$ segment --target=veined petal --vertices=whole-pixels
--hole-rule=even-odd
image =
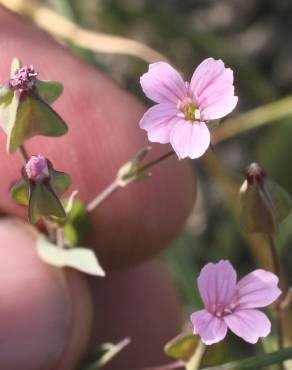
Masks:
[[[220,60],[215,60],[212,58],[208,58],[199,65],[193,74],[190,85],[190,89],[200,109],[204,120],[218,119],[223,117],[232,111],[236,106],[238,99],[234,94],[233,77],[233,71],[229,68],[225,68],[224,63]]]
[[[181,159],[188,157],[192,159],[198,158],[204,154],[208,148],[210,144],[210,133],[208,128],[204,122],[199,122],[187,121],[181,118],[173,127],[171,131],[170,138],[170,142],[178,156]]]
[[[271,324],[269,320],[266,315],[262,312],[258,310],[252,309],[246,310],[239,310],[229,315],[225,316],[223,318],[228,327],[232,332],[246,341],[253,344],[257,342],[260,337],[265,337],[270,334],[271,328]]]
[[[170,133],[175,123],[179,121],[179,117],[177,117],[177,109],[175,105],[170,103],[162,103],[154,106],[147,110],[139,123],[141,128],[147,131],[149,140],[152,142],[167,143],[170,141]]]
[[[227,326],[224,320],[218,318],[214,316],[204,309],[199,311],[195,312],[191,315],[191,320],[193,325],[194,333],[200,336],[203,343],[207,345],[210,345],[218,342],[225,338],[227,331]]]
[[[199,290],[200,294],[205,306],[209,311],[213,311],[214,304],[218,307],[220,305],[224,306],[229,304],[235,292],[236,281],[237,277],[236,272],[228,260],[222,260],[217,263],[209,263],[203,267],[197,280]]]
[[[269,305],[277,299],[281,293],[281,291],[278,287],[279,280],[277,276],[271,272],[259,269],[248,274],[239,281],[236,287],[238,298],[236,302],[238,308],[242,309],[262,307]]]
[[[149,69],[147,73],[143,74],[140,79],[141,86],[144,92],[147,97],[155,102],[159,103],[163,103],[172,102],[176,104],[182,99],[187,96],[187,90],[186,85],[179,73],[171,66],[165,62],[158,62],[149,65]]]

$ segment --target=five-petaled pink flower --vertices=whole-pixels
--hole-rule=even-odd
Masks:
[[[151,142],[170,143],[180,159],[188,157],[193,159],[202,156],[208,148],[210,144],[210,133],[206,123],[211,120],[216,120],[225,116],[233,110],[237,104],[238,98],[234,96],[233,75],[233,71],[229,68],[225,68],[224,63],[220,60],[215,60],[212,58],[208,58],[201,63],[195,70],[191,79],[190,83],[184,81],[177,71],[167,63],[163,62],[154,63],[149,66],[149,71],[141,77],[140,82],[143,90],[146,96],[158,104],[152,107],[145,113],[140,122],[140,127],[148,132],[148,137]]]
[[[267,306],[277,299],[281,293],[280,289],[277,286],[279,278],[274,274],[261,269],[256,270],[248,274],[236,284],[237,277],[236,272],[229,261],[223,260],[217,263],[209,263],[202,269],[197,281],[200,294],[204,304],[205,309],[195,312],[191,315],[191,319],[194,329],[194,334],[198,334],[201,338],[202,342],[208,345],[221,341],[226,335],[228,327],[235,334],[250,343],[256,343],[260,337],[265,337],[271,332],[271,323],[265,314],[255,308]]]

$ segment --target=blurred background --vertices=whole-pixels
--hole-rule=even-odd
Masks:
[[[210,154],[202,159],[191,162],[198,175],[199,191],[197,203],[182,235],[162,256],[175,278],[183,299],[186,314],[202,306],[197,293],[194,278],[205,263],[225,258],[230,259],[241,275],[259,266],[271,269],[269,250],[264,240],[259,235],[247,236],[240,231],[237,214],[237,192],[243,179],[246,166],[254,160],[264,166],[271,177],[292,193],[291,149],[292,127],[292,86],[292,1],[284,0],[92,0],[38,0],[37,4],[44,5],[79,27],[99,33],[96,39],[90,39],[92,34],[80,34],[80,38],[56,35],[60,41],[67,44],[72,51],[104,71],[125,88],[141,98],[147,105],[151,104],[142,94],[138,81],[140,75],[146,71],[148,63],[160,59],[155,51],[161,54],[181,70],[186,79],[190,78],[195,67],[206,57],[220,58],[235,71],[236,91],[240,99],[235,113],[213,133],[215,155]],[[229,346],[219,345],[220,350],[213,349],[214,353],[208,366],[263,351],[262,345],[251,346],[229,334],[228,339]],[[292,214],[282,225],[280,232],[276,239],[284,266],[287,286],[292,284]],[[134,43],[100,38],[101,33],[131,39],[143,44]],[[276,349],[272,336],[263,343],[269,349]],[[291,311],[287,325],[287,336],[292,335]],[[50,28],[50,19],[39,21],[45,29]],[[145,49],[142,45],[147,45],[153,49]],[[31,1],[25,0],[26,8]],[[104,53],[107,48],[110,52]]]

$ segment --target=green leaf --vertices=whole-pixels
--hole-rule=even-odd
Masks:
[[[90,227],[90,220],[89,215],[86,209],[86,206],[78,200],[75,199],[73,202],[72,207],[70,211],[67,215],[67,222],[64,228],[64,234],[67,242],[69,246],[73,247],[81,243],[84,239]],[[68,200],[65,200],[63,204],[66,209]]]
[[[22,63],[21,63],[20,59],[19,59],[15,57],[15,58],[12,59],[10,73],[10,77],[12,78],[17,70],[21,68],[22,67]]]
[[[15,184],[15,186],[14,184],[10,190],[10,196],[17,204],[28,206],[29,202],[29,187],[26,181],[22,179]]]
[[[182,360],[186,363],[194,354],[197,351],[200,341],[199,337],[192,334],[180,334],[165,345],[164,350],[165,352],[168,356],[178,360]]]
[[[8,84],[4,84],[0,89],[0,105],[4,105],[5,106],[9,105],[12,100],[13,96],[13,90],[11,89],[10,88]]]
[[[83,362],[78,370],[96,370],[101,368],[105,365],[130,343],[130,338],[126,338],[120,342],[116,344],[109,343],[105,343],[96,351],[93,354],[89,355],[87,359]]]
[[[37,183],[33,185],[32,184],[30,189],[29,208],[29,219],[30,223],[35,224],[41,217],[46,216],[46,217],[50,216],[54,216],[58,218],[65,218],[66,214],[64,209],[61,203],[57,197],[51,189],[46,184],[42,183]]]
[[[7,150],[10,154],[15,152],[18,148],[21,145],[28,139],[37,135],[51,136],[55,137],[64,135],[68,129],[64,121],[52,108],[40,99],[35,96],[27,94],[23,94],[21,95],[16,91],[10,106],[9,119],[7,133],[8,137],[7,146]]]
[[[62,249],[48,241],[44,236],[40,236],[37,241],[37,252],[40,258],[45,262],[56,267],[70,267],[82,272],[86,273],[90,275],[99,276],[104,277],[105,273],[98,261],[96,256],[92,250],[86,248],[80,247],[72,249]]]
[[[292,346],[284,349],[270,353],[256,356],[236,361],[228,363],[223,364],[219,366],[209,367],[201,370],[252,370],[265,369],[269,366],[283,362],[292,358]]]
[[[52,188],[56,193],[59,196],[63,195],[69,187],[71,184],[71,177],[67,174],[66,173],[54,170],[51,170],[50,173],[50,184]]]
[[[36,84],[36,88],[39,95],[46,103],[51,104],[56,100],[59,98],[63,91],[63,85],[60,83],[56,81],[49,81],[37,80]]]

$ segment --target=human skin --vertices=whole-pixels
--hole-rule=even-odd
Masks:
[[[0,204],[2,214],[7,216],[0,221],[1,256],[0,261],[1,276],[0,283],[1,301],[6,303],[0,305],[0,370],[74,369],[86,352],[104,341],[117,341],[130,334],[135,342],[113,362],[112,369],[127,370],[156,364],[163,361],[162,347],[165,341],[177,333],[181,324],[180,302],[175,288],[167,272],[160,262],[152,260],[146,262],[169,244],[180,232],[194,201],[195,185],[190,171],[186,164],[173,157],[155,168],[151,179],[142,183],[131,185],[115,194],[91,215],[92,230],[86,244],[93,247],[108,273],[106,278],[89,278],[69,269],[59,270],[46,265],[37,258],[34,247],[37,232],[14,217],[25,218],[27,211],[13,204],[8,195],[8,189],[20,174],[21,162],[18,156],[9,156],[5,151],[5,134],[0,133]],[[114,83],[106,76],[89,66],[30,24],[0,8],[0,47],[1,52],[0,79],[3,83],[7,81],[12,57],[17,56],[26,64],[34,64],[42,79],[58,80],[64,84],[64,95],[55,103],[55,108],[69,125],[69,133],[61,138],[34,138],[26,144],[29,154],[42,154],[51,160],[56,169],[69,173],[73,179],[72,190],[78,189],[80,199],[87,202],[112,181],[118,168],[147,143],[145,135],[138,127],[138,122],[145,109],[136,99]],[[169,148],[154,144],[152,158],[166,152]],[[113,272],[117,267],[125,270]],[[147,350],[147,356],[141,356]]]

